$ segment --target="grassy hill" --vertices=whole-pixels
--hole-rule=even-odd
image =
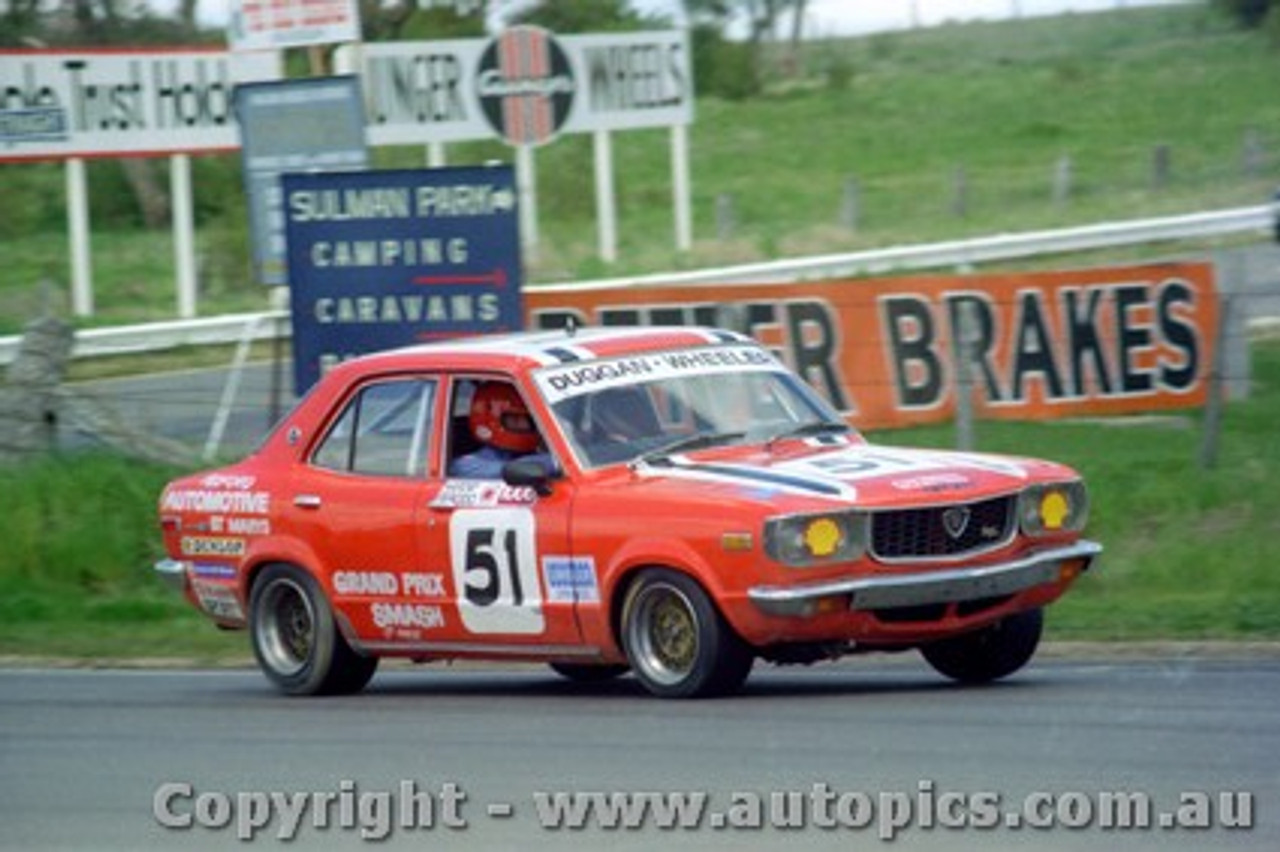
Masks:
[[[1269,198],[1280,175],[1280,100],[1274,96],[1280,56],[1261,33],[1240,31],[1205,6],[1138,8],[997,23],[976,23],[807,44],[799,77],[773,80],[766,96],[745,102],[699,99],[691,135],[696,246],[687,256],[674,251],[667,133],[659,130],[616,134],[615,148],[620,214],[620,261],[609,267],[596,259],[590,139],[564,137],[537,153],[542,247],[528,269],[534,282],[675,269],[1260,203]],[[0,277],[0,333],[12,333],[42,305],[36,281],[55,281],[54,304],[66,304],[67,251],[61,212],[62,176],[57,165],[0,168],[0,235],[7,259]],[[92,162],[95,284],[100,323],[166,318],[174,314],[172,247],[169,235],[124,226],[118,166]],[[243,201],[239,194],[238,157],[198,157],[195,175],[201,224],[202,314],[265,308],[265,293],[249,279]],[[450,161],[465,164],[510,154],[495,143],[450,146]],[[417,166],[425,162],[421,148],[376,151],[379,167]],[[857,180],[857,227],[851,230],[840,214],[848,180]],[[731,198],[734,228],[722,234],[716,214],[722,198]],[[1070,194],[1054,199],[1055,176],[1069,157]],[[1157,155],[1169,165],[1163,182],[1155,180]]]

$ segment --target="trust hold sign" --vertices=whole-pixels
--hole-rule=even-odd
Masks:
[[[56,157],[175,153],[233,149],[240,145],[230,96],[238,82],[277,79],[280,70],[273,54],[231,54],[223,50],[191,49],[145,51],[123,49],[78,49],[74,51],[0,51],[0,130],[5,145],[0,148],[0,161]]]
[[[567,325],[722,325],[731,317],[739,330],[763,342],[862,429],[942,421],[952,416],[955,400],[956,340],[963,340],[982,416],[1018,419],[1129,413],[1200,406],[1206,398],[1208,368],[1217,334],[1218,302],[1211,265],[1188,263],[1017,274],[919,277],[761,285],[736,285],[526,294],[530,328],[552,328]]]

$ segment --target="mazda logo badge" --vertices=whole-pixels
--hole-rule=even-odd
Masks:
[[[953,539],[959,539],[964,533],[968,525],[971,515],[970,508],[963,506],[947,508],[942,514],[942,520],[945,531]]]

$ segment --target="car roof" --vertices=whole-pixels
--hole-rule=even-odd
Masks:
[[[498,369],[513,371],[652,351],[731,343],[756,343],[749,337],[734,331],[705,327],[651,326],[620,326],[616,327],[595,327],[463,337],[422,344],[367,355],[343,363],[334,371],[356,370],[360,372],[441,367]]]

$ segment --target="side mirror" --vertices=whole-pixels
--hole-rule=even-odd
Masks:
[[[563,471],[555,461],[547,456],[535,455],[515,459],[505,463],[502,469],[502,479],[507,485],[532,487],[539,496],[546,496],[552,493],[551,483],[563,476]]]

